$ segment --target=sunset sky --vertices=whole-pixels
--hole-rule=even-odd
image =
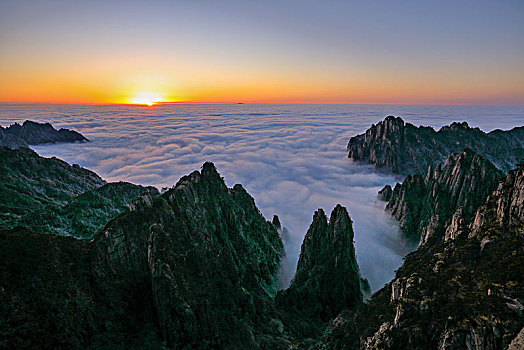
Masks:
[[[124,103],[160,100],[178,102],[344,103],[442,104],[524,104],[524,1],[199,1],[48,1],[0,0],[0,102],[99,103]]]

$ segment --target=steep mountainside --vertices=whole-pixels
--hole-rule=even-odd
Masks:
[[[89,141],[83,135],[73,130],[65,129],[56,130],[50,123],[39,123],[27,120],[21,125],[16,123],[6,128],[0,127],[0,146],[8,147],[14,149],[21,147],[29,147],[26,145],[35,145],[45,143],[70,142],[81,141]]]
[[[29,148],[29,146],[25,140],[19,137],[6,133],[5,134],[4,128],[0,126],[0,146],[3,147],[7,147],[12,149],[16,149],[22,147]]]
[[[154,197],[160,194],[158,190],[154,187],[145,187],[125,182],[117,182],[113,183],[107,183],[100,187],[85,192],[68,200],[67,204],[60,206],[52,204],[46,206],[40,209],[24,214],[17,223],[30,229],[36,232],[48,233],[58,235],[69,235],[77,237],[90,238],[104,227],[109,221],[125,211],[129,210],[129,206],[137,197],[147,194]]]
[[[410,239],[418,241],[423,244],[433,236],[442,236],[444,227],[458,209],[462,219],[470,219],[478,207],[483,204],[489,193],[495,189],[503,174],[484,158],[467,148],[466,150],[449,156],[442,166],[430,167],[425,177],[418,175],[408,176],[401,184],[397,184],[393,190],[387,185],[378,195],[388,201],[386,208],[400,223],[400,227]]]
[[[344,309],[351,309],[358,305],[362,302],[362,293],[360,289],[360,277],[353,242],[354,235],[351,220],[345,208],[337,204],[331,215],[329,222],[322,208],[315,212],[312,224],[308,230],[303,242],[295,276],[286,290],[279,292],[276,299],[276,306],[290,314],[285,323],[300,337],[312,337],[324,323],[335,317]]]
[[[159,194],[158,189],[151,187],[144,187],[127,183],[106,183],[97,174],[76,165],[71,166],[64,162],[55,158],[42,158],[30,149],[24,148],[13,150],[0,146],[0,194],[2,198],[0,205],[0,227],[5,229],[21,225],[25,226],[37,232],[84,237],[90,237],[99,230],[103,228],[108,221],[126,210],[129,204],[140,195],[148,193],[154,196]]]
[[[365,133],[351,138],[348,144],[349,157],[356,161],[361,161],[372,164],[377,168],[400,174],[418,174],[425,173],[429,166],[436,166],[444,161],[451,154],[469,148],[487,159],[501,170],[505,172],[515,167],[524,157],[524,127],[518,127],[508,131],[497,130],[486,133],[477,128],[470,128],[466,122],[456,123],[443,127],[437,131],[430,127],[416,127],[410,123],[406,123],[399,117],[388,116],[385,120],[371,126]]]
[[[161,333],[169,346],[181,344],[190,345],[195,348],[226,347],[250,348],[262,343],[277,341],[263,335],[272,332],[271,319],[273,314],[270,296],[277,290],[276,275],[284,248],[275,227],[266,221],[255,206],[254,201],[239,184],[228,190],[212,163],[205,163],[201,172],[195,172],[181,179],[174,188],[153,201],[145,197],[137,204],[135,209],[113,221],[95,241],[106,250],[108,263],[122,273],[145,274],[151,276],[153,293]]]
[[[345,312],[334,320],[317,347],[324,349],[505,349],[510,343],[517,344],[522,338],[524,303],[524,215],[524,164],[517,169],[509,173],[470,220],[458,218],[462,223],[459,230],[451,224],[446,228],[456,234],[431,240],[406,257],[392,282],[376,293],[368,303],[351,312]]]
[[[39,156],[32,150],[25,148],[14,150],[0,146],[0,193],[2,200],[0,204],[0,227],[5,228],[14,226],[22,216],[28,212],[38,210],[49,204],[66,205],[69,199],[87,191],[97,188],[105,184],[105,181],[93,172],[75,165],[71,166],[65,162],[55,158],[44,158]]]
[[[254,201],[239,184],[229,190],[211,163],[205,163],[201,171],[182,178],[174,188],[156,198],[144,194],[130,206],[131,210],[114,219],[91,241],[34,234],[21,229],[0,232],[3,242],[0,260],[0,324],[0,343],[7,347],[34,347],[44,339],[47,348],[123,347],[156,348],[163,344],[170,347],[202,349],[213,348],[277,348],[287,343],[276,318],[271,296],[277,289],[276,277],[283,247],[275,226],[265,220],[256,207]]]

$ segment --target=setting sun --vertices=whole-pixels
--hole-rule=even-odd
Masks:
[[[160,102],[167,102],[165,96],[161,94],[154,92],[141,92],[131,97],[126,101],[131,104],[135,104],[151,106]]]

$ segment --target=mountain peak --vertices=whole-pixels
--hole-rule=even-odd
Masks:
[[[293,312],[297,312],[317,323],[324,322],[336,316],[344,309],[351,309],[362,302],[362,293],[360,289],[360,277],[353,242],[353,231],[352,222],[345,207],[337,205],[332,212],[329,223],[323,209],[316,210],[313,220],[305,236],[302,246],[296,273],[288,289],[277,294],[277,304],[283,309]]]
[[[484,132],[478,128],[471,128],[467,122],[455,122],[448,126],[443,126],[438,132],[430,127],[417,127],[404,121],[398,117],[388,116],[382,121],[371,126],[365,133],[352,137],[348,144],[348,157],[354,160],[373,164],[376,168],[399,174],[423,174],[429,166],[435,166],[445,160],[448,155],[469,148],[488,159],[501,170],[508,171],[513,168],[524,156],[524,127],[519,127],[506,131],[499,130],[488,133]]]
[[[453,217],[456,209],[460,206],[463,218],[470,218],[485,200],[489,193],[495,189],[499,180],[503,177],[503,173],[487,160],[470,149],[465,149],[448,157],[442,166],[429,167],[424,178],[420,175],[407,176],[401,184],[397,184],[392,193],[384,197],[388,202],[386,209],[400,222],[400,226],[407,236],[415,240],[420,239],[420,244],[426,243],[431,237],[440,238],[444,236],[444,224]]]
[[[0,129],[0,146],[4,146],[12,148],[27,147],[27,144],[34,145],[46,143],[68,142],[85,141],[90,141],[81,134],[73,130],[65,129],[56,130],[50,123],[42,123],[26,120],[22,125],[15,123],[8,127]]]

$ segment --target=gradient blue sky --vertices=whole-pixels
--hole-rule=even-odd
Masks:
[[[2,1],[0,7],[0,102],[80,102],[99,103],[128,101],[135,93],[150,92],[172,101],[234,102],[303,102],[453,104],[524,104],[524,1],[105,1]]]

